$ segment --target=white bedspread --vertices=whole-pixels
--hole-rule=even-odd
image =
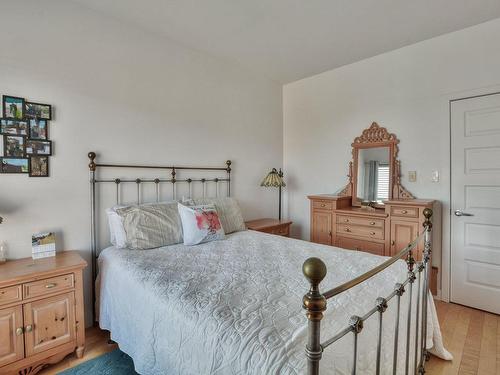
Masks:
[[[147,375],[254,374],[304,374],[306,363],[304,353],[307,323],[301,301],[309,286],[301,271],[302,264],[308,257],[318,256],[327,264],[328,273],[320,288],[324,291],[356,276],[382,262],[386,258],[250,231],[229,234],[226,239],[191,247],[177,245],[151,250],[137,251],[108,248],[102,252],[99,259],[100,271],[100,327],[111,331],[111,338],[119,343],[120,349],[133,358],[137,372]],[[345,327],[350,316],[363,314],[373,307],[376,297],[390,295],[396,283],[406,279],[406,265],[402,260],[367,282],[329,301],[322,325],[322,342]],[[349,374],[352,366],[352,333],[325,350],[321,364],[322,374]],[[374,373],[378,321],[376,313],[365,323],[365,327],[359,337],[358,374]],[[384,314],[382,364],[382,373],[392,373],[395,302],[394,298]],[[450,356],[443,347],[432,298],[430,309],[428,345],[442,357]],[[398,373],[403,373],[408,300],[406,292],[401,301],[400,340]]]

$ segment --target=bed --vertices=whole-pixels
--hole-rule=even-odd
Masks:
[[[150,250],[126,250],[109,247],[96,254],[95,274],[97,279],[98,322],[101,328],[108,330],[121,349],[132,357],[137,371],[142,374],[318,374],[389,374],[422,373],[429,351],[445,359],[451,359],[443,346],[433,302],[428,293],[427,259],[415,264],[411,254],[415,244],[411,244],[398,255],[407,257],[407,261],[361,253],[253,231],[241,231],[228,235],[225,239],[195,246],[173,245]],[[95,163],[95,154],[89,154],[91,175],[92,225],[96,226],[95,215],[95,184],[102,180],[120,185],[125,179],[96,179],[95,171],[99,166],[114,167]],[[319,294],[319,282],[336,288]],[[430,225],[416,241],[429,237]],[[92,232],[92,244],[97,248],[95,226]],[[426,244],[430,253],[430,240],[426,238]],[[162,179],[152,179],[152,183],[158,184]],[[209,179],[199,179],[204,185]],[[214,178],[216,184],[224,179]],[[306,278],[299,272],[302,267]]]

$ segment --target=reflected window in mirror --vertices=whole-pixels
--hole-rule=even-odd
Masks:
[[[390,182],[390,147],[374,147],[372,148],[361,148],[358,150],[357,193],[357,198],[362,201],[381,203],[389,198]]]

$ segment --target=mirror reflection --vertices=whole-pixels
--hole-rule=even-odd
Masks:
[[[389,147],[376,147],[372,148],[363,148],[358,150],[357,193],[357,197],[362,201],[374,202],[381,203],[389,198],[390,178],[390,151]]]

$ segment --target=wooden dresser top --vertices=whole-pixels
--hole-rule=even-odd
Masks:
[[[28,280],[34,280],[46,277],[55,274],[59,274],[86,267],[88,263],[75,251],[66,251],[62,252],[58,252],[55,257],[46,258],[35,260],[31,258],[26,258],[8,261],[4,264],[0,264],[0,287],[21,282]]]

